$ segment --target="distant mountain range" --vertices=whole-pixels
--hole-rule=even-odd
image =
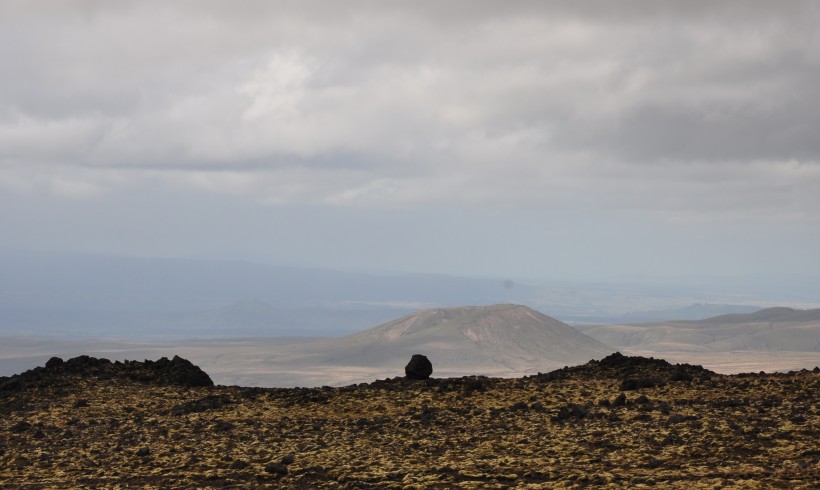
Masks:
[[[766,308],[753,313],[722,315],[698,321],[673,321],[633,324],[598,325],[578,326],[585,334],[614,347],[658,352],[673,351],[718,351],[722,352],[743,351],[787,351],[820,352],[820,309],[800,310],[784,307]]]
[[[531,286],[505,278],[468,278],[443,275],[364,272],[222,260],[123,257],[0,250],[0,336],[63,339],[126,339],[130,340],[299,336],[338,336],[352,333],[426,308],[509,303],[526,305],[570,323],[630,323],[671,320],[695,320],[723,314],[752,312],[756,307],[738,303],[752,304],[764,293],[761,304],[771,304],[783,290],[794,301],[815,301],[820,282],[791,280],[781,289],[782,281],[745,281],[741,285],[704,282],[685,284],[680,282],[625,284],[546,282]],[[756,293],[745,289],[761,287],[769,288]]]
[[[0,336],[41,336],[61,338],[195,338],[308,335],[329,336],[355,332],[425,307],[508,302],[522,302],[535,289],[502,280],[465,278],[427,274],[374,274],[303,267],[278,266],[236,261],[139,258],[47,254],[15,257],[0,255]]]
[[[723,304],[697,303],[685,307],[659,310],[641,311],[627,313],[621,317],[618,321],[608,323],[620,323],[627,322],[631,323],[642,322],[670,321],[685,320],[701,320],[720,315],[743,313],[752,313],[760,310],[760,306]]]

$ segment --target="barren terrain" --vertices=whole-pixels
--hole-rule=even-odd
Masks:
[[[471,377],[414,381],[396,378],[337,388],[269,389],[203,385],[198,370],[181,359],[113,364],[88,358],[49,362],[47,367],[0,381],[0,481],[5,488],[128,487],[409,488],[553,488],[661,486],[667,488],[816,488],[820,483],[820,370],[781,374],[719,375],[697,366],[672,365],[662,360],[615,355],[580,366],[518,379]]]

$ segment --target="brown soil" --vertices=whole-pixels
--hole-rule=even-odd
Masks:
[[[785,374],[719,375],[695,366],[669,364],[664,361],[615,355],[600,361],[527,378],[509,379],[474,377],[413,381],[397,378],[341,388],[287,389],[189,386],[188,380],[202,381],[183,360],[115,365],[92,361],[57,363],[11,378],[0,378],[0,488],[140,487],[145,488],[213,487],[260,488],[537,488],[590,487],[729,488],[819,488],[820,477],[820,372],[804,371]]]

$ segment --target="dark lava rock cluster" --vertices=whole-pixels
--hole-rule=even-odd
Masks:
[[[617,352],[599,360],[592,360],[583,365],[563,368],[548,373],[535,375],[536,379],[547,381],[569,379],[616,379],[621,380],[620,389],[625,391],[662,385],[670,382],[683,381],[690,382],[694,380],[704,381],[717,374],[698,365],[682,364],[672,364],[665,360],[638,356],[626,356]]]
[[[188,387],[213,386],[213,382],[207,374],[188,360],[175,356],[170,360],[164,357],[156,361],[147,360],[143,362],[137,361],[112,362],[104,358],[97,358],[84,355],[64,361],[56,356],[47,361],[45,367],[38,367],[20,374],[9,377],[0,377],[0,395],[6,394],[32,387],[44,387],[54,384],[64,384],[66,374],[105,379],[118,378],[131,380],[149,384]]]

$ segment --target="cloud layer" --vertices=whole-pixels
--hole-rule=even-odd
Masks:
[[[500,2],[118,2],[74,1],[44,4],[11,0],[0,7],[0,191],[17,195],[106,200],[107,196],[143,188],[191,191],[272,206],[295,205],[366,208],[481,208],[497,212],[606,214],[622,213],[684,223],[728,219],[757,223],[786,222],[816,226],[820,212],[820,13],[817,2]]]

